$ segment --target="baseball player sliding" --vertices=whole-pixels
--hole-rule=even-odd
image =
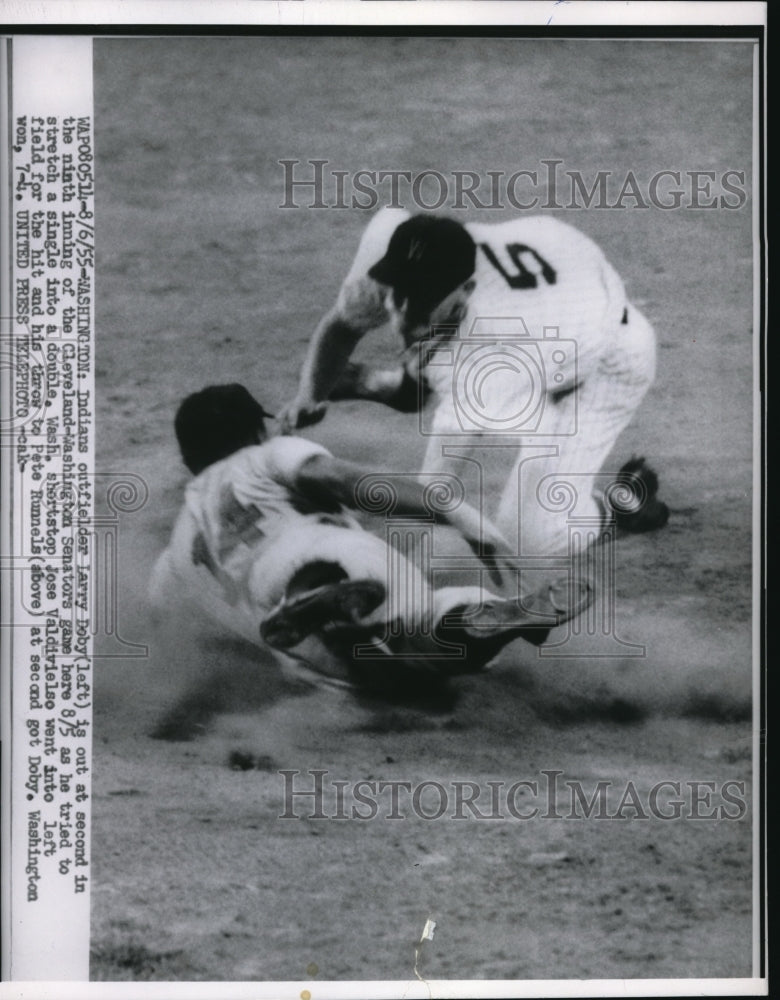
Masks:
[[[488,441],[509,472],[491,517],[519,555],[559,554],[569,546],[568,520],[573,515],[597,526],[613,517],[627,531],[647,531],[665,524],[669,511],[657,497],[657,476],[638,458],[624,466],[616,480],[629,488],[618,510],[595,482],[600,468],[655,378],[655,337],[649,322],[627,299],[622,281],[596,245],[585,235],[552,217],[530,217],[494,224],[461,224],[448,218],[384,208],[369,222],[334,306],[318,324],[303,363],[297,395],[279,416],[285,432],[320,420],[328,399],[365,398],[407,411],[421,409],[430,395],[422,428],[428,439],[422,470],[459,472],[469,451]],[[394,369],[381,370],[348,362],[364,333],[388,323],[401,338],[404,354]]]
[[[322,446],[298,437],[267,437],[264,408],[241,385],[211,386],[185,399],[176,414],[175,429],[184,462],[193,475],[169,545],[156,564],[151,581],[150,598],[157,609],[169,607],[174,597],[251,642],[275,648],[286,665],[298,664],[294,672],[381,691],[382,679],[401,666],[448,675],[481,669],[507,643],[519,637],[539,646],[552,628],[587,608],[592,596],[589,584],[569,577],[518,600],[472,586],[433,588],[421,572],[381,539],[362,528],[350,508],[356,508],[366,470],[336,458]],[[495,571],[496,556],[505,545],[499,533],[472,508],[464,503],[438,518],[458,531]],[[411,478],[394,482],[396,511],[431,517],[420,484]]]

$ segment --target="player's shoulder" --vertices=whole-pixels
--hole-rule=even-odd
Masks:
[[[364,228],[356,254],[343,284],[337,307],[343,318],[357,327],[369,329],[384,322],[386,318],[383,305],[383,294],[375,281],[368,277],[368,270],[385,255],[391,238],[397,227],[410,217],[410,213],[402,209],[385,207],[379,210],[370,220]]]
[[[255,451],[266,459],[284,455],[297,456],[306,456],[318,454],[330,454],[326,447],[307,438],[296,435],[277,435],[267,440],[249,451]]]
[[[387,249],[390,239],[398,226],[405,221],[410,218],[410,213],[404,209],[388,207],[383,207],[369,220],[362,233],[358,255],[373,263],[381,259]]]
[[[192,510],[204,505],[208,507],[220,497],[227,487],[244,495],[261,494],[278,484],[287,488],[294,487],[296,477],[305,464],[316,456],[331,456],[327,448],[308,439],[296,436],[279,435],[259,444],[246,447],[211,465],[191,481],[187,488],[187,501]]]
[[[575,226],[552,215],[522,215],[509,220],[490,223],[467,223],[466,228],[477,244],[484,243],[490,245],[517,242],[543,245],[549,247],[576,247],[587,248],[600,253],[598,246],[591,238]]]
[[[371,218],[367,224],[364,233],[386,233],[389,235],[403,222],[410,218],[411,214],[408,210],[396,207],[383,206]]]
[[[295,438],[278,437],[269,439],[261,443],[247,446],[210,465],[191,481],[188,487],[188,492],[206,494],[232,483],[236,484],[270,475],[276,462],[286,456],[294,457],[300,450],[300,446],[286,442],[302,440]]]
[[[305,438],[292,435],[281,435],[271,439],[257,448],[263,454],[258,456],[258,460],[262,461],[265,468],[272,477],[287,483],[294,479],[297,473],[312,459],[317,456],[328,456],[332,455],[324,446]]]

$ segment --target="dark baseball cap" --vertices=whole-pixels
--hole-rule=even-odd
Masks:
[[[393,233],[384,257],[369,270],[368,274],[375,280],[392,288],[398,298],[408,300],[415,309],[432,309],[474,273],[476,258],[476,245],[463,225],[450,218],[426,215],[417,215],[400,224]]]
[[[184,463],[195,475],[212,464],[257,441],[259,431],[265,431],[264,418],[272,417],[243,385],[235,383],[209,386],[185,398],[177,410],[174,423],[175,432]]]

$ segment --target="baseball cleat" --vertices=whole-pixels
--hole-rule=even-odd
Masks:
[[[510,599],[488,601],[480,606],[458,608],[458,622],[451,621],[449,614],[447,624],[451,624],[462,631],[467,638],[487,640],[493,637],[500,637],[506,642],[518,636],[535,645],[542,645],[552,628],[572,619],[586,609],[593,601],[593,587],[586,580],[563,577],[531,594],[521,596],[518,600]]]
[[[308,636],[331,626],[357,625],[384,601],[387,591],[381,582],[370,579],[342,581],[325,585],[291,598],[286,598],[260,623],[260,636],[270,645],[282,649],[296,646]]]
[[[615,522],[618,527],[630,533],[643,533],[661,528],[668,522],[669,510],[666,504],[657,498],[658,486],[658,477],[654,470],[646,464],[645,458],[634,457],[620,469],[615,482],[615,488],[619,491],[628,491],[633,495],[625,500],[622,496],[612,504]]]

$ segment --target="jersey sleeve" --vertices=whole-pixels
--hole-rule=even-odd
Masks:
[[[296,479],[302,468],[311,458],[321,455],[330,457],[331,453],[324,447],[306,439],[292,436],[281,436],[273,439],[264,446],[264,470],[273,480],[290,489],[294,489]]]
[[[405,210],[386,208],[376,214],[365,229],[351,267],[341,287],[337,301],[336,309],[340,319],[353,328],[366,331],[381,326],[389,318],[384,304],[386,289],[368,276],[368,270],[384,256],[391,237],[397,226],[410,216]]]

